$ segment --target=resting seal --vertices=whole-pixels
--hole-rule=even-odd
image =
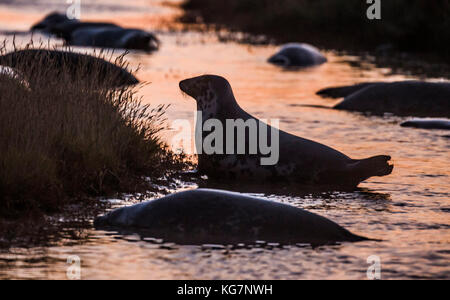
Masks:
[[[285,67],[308,67],[322,64],[327,61],[326,57],[320,53],[318,49],[312,46],[307,44],[292,43],[285,45],[274,55],[268,59],[268,62],[274,64]]]
[[[44,33],[51,34],[51,30],[55,25],[67,22],[75,21],[68,18],[66,14],[64,14],[57,12],[53,12],[49,14],[44,18],[44,19],[35,24],[31,27],[31,31],[40,31]]]
[[[216,190],[201,189],[169,195],[163,198],[115,210],[106,215],[95,219],[94,226],[98,229],[105,229],[109,227],[134,230],[148,237],[161,238],[166,241],[186,245],[219,244],[224,245],[244,243],[251,244],[257,241],[275,242],[285,244],[308,243],[306,244],[320,245],[346,241],[351,242],[363,241],[368,239],[353,234],[330,220],[320,216],[295,207],[239,194]]]
[[[400,125],[403,127],[409,127],[425,129],[433,129],[450,130],[450,120],[446,119],[414,119],[405,122]]]
[[[348,96],[369,86],[385,84],[387,82],[363,82],[365,83],[360,83],[355,85],[347,86],[336,87],[326,88],[319,91],[316,94],[322,97],[327,98],[343,98]]]
[[[69,45],[78,46],[109,48],[113,48],[148,51],[154,51],[158,49],[160,42],[154,34],[138,29],[128,29],[117,27],[85,27],[74,30],[70,36],[65,40]]]
[[[34,49],[22,50],[13,52],[0,56],[0,65],[11,67],[21,72],[31,85],[35,79],[41,80],[44,78],[35,78],[36,74],[43,74],[43,69],[49,75],[58,77],[62,74],[68,75],[74,78],[86,78],[86,81],[101,86],[112,87],[118,87],[128,85],[132,85],[140,83],[135,77],[125,69],[118,66],[103,59],[88,55],[70,52],[52,50]],[[34,66],[37,70],[29,67]],[[83,72],[81,76],[79,72]]]
[[[213,178],[240,180],[267,181],[290,181],[296,184],[311,186],[326,186],[334,188],[354,188],[361,182],[373,176],[382,176],[389,175],[394,167],[387,162],[392,158],[388,156],[378,156],[362,160],[352,159],[340,152],[324,145],[292,135],[269,126],[267,139],[271,144],[271,132],[279,134],[279,160],[277,164],[261,166],[260,160],[263,156],[260,150],[255,154],[248,154],[250,135],[245,135],[245,144],[246,154],[215,154],[209,155],[204,153],[199,155],[199,171]],[[234,120],[239,119],[244,121],[253,120],[258,124],[265,124],[244,111],[238,104],[235,98],[231,87],[227,80],[213,74],[180,81],[180,89],[197,100],[197,110],[202,112],[203,123],[210,119],[218,119],[224,125],[228,119]],[[258,134],[251,139],[257,139],[257,144],[261,144],[260,136],[264,136],[258,130]],[[227,140],[223,140],[223,148],[227,149]],[[224,126],[224,138],[228,135]],[[209,134],[203,131],[203,139]],[[197,145],[201,141],[196,137]],[[224,149],[223,153],[227,153]]]
[[[416,81],[404,81],[400,82],[371,84],[348,95],[342,102],[335,106],[335,109],[364,112],[368,112],[376,114],[392,113],[396,115],[403,116],[436,117],[450,117],[450,83],[436,83]]]

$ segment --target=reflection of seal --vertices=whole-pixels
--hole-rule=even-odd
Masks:
[[[169,242],[192,245],[211,244],[219,244],[226,245],[231,244],[246,243],[250,244],[259,241],[274,242],[288,244],[305,243],[319,245],[345,241],[353,242],[367,240],[355,235],[328,219],[295,207],[252,197],[241,194],[214,190],[200,189],[175,194],[156,200],[114,210],[105,216],[95,219],[94,224],[97,229],[105,229],[111,227],[135,230],[148,237],[161,238]]]
[[[133,85],[139,82],[133,75],[123,68],[102,59],[88,55],[70,52],[52,50],[35,49],[21,50],[9,53],[0,57],[0,65],[8,66],[21,72],[32,85],[35,74],[52,74],[56,76],[60,74],[65,73],[75,78],[85,78],[87,82],[91,82],[109,87],[118,87],[126,85]],[[40,70],[29,69],[31,65]]]
[[[433,129],[450,130],[450,120],[446,119],[414,119],[405,122],[400,125],[403,127],[409,127],[425,129]]]
[[[375,114],[392,113],[396,115],[407,116],[442,117],[450,117],[450,83],[436,83],[416,81],[403,81],[405,82],[380,83],[366,86],[347,96],[342,102],[335,106],[336,109],[364,112],[369,112]]]
[[[217,154],[209,155],[204,153],[199,156],[199,171],[213,177],[224,179],[268,180],[273,181],[278,179],[291,181],[297,184],[353,188],[363,181],[373,176],[385,176],[392,172],[393,166],[388,164],[390,156],[379,156],[361,160],[354,160],[333,149],[318,143],[283,132],[269,126],[267,139],[271,145],[271,131],[279,133],[279,160],[276,165],[268,166],[261,166],[259,158],[264,157],[259,149],[256,155],[249,154],[249,139],[259,145],[263,144],[260,137],[266,135],[260,132],[254,136],[245,135],[245,155],[225,154]],[[197,109],[202,112],[203,121],[213,118],[221,121],[225,130],[224,137],[232,135],[227,130],[225,125],[227,119],[240,119],[244,121],[253,120],[258,124],[264,124],[240,108],[235,99],[231,87],[226,79],[211,74],[182,81],[180,85],[181,90],[197,100]],[[223,143],[224,153],[227,148],[225,137]],[[209,134],[204,132],[204,137]]]
[[[291,43],[283,46],[278,53],[269,58],[268,62],[285,67],[306,67],[318,65],[325,63],[327,61],[326,57],[321,54],[318,49],[312,46],[307,44],[303,44]]]
[[[159,40],[151,33],[137,29],[128,29],[117,27],[88,27],[75,30],[72,34],[69,39],[66,40],[69,45],[80,46],[100,47],[105,48],[113,48],[128,49],[150,51],[156,51],[159,47]]]

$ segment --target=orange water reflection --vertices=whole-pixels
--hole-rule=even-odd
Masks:
[[[336,102],[316,97],[315,92],[324,87],[367,81],[392,81],[410,78],[402,75],[390,76],[388,70],[366,65],[362,68],[352,67],[348,62],[358,58],[338,55],[332,51],[325,51],[330,62],[317,68],[294,72],[283,71],[264,62],[277,49],[272,46],[255,46],[219,42],[214,34],[172,31],[171,17],[178,12],[175,8],[160,5],[164,1],[127,1],[126,7],[121,1],[103,0],[82,9],[82,16],[87,19],[113,21],[120,24],[158,31],[163,44],[161,50],[155,54],[131,53],[128,57],[133,67],[140,65],[139,78],[152,83],[140,91],[146,101],[153,104],[172,104],[167,114],[168,120],[187,119],[193,122],[194,101],[180,94],[178,83],[182,79],[207,73],[219,74],[230,80],[240,105],[251,113],[261,118],[279,118],[283,130],[327,144],[354,158],[362,158],[380,154],[392,155],[396,167],[392,176],[372,179],[360,185],[365,191],[309,197],[264,195],[270,199],[289,203],[324,215],[360,234],[385,240],[379,243],[371,242],[313,249],[307,248],[221,250],[217,251],[203,250],[196,247],[176,247],[172,250],[161,249],[160,245],[143,242],[133,237],[124,238],[95,231],[89,232],[90,238],[76,246],[68,246],[64,240],[59,247],[32,249],[13,249],[7,253],[0,254],[0,278],[65,278],[67,255],[79,255],[82,259],[82,278],[169,279],[301,279],[323,278],[354,279],[365,278],[366,258],[371,255],[380,255],[385,278],[450,278],[450,272],[450,196],[449,139],[441,137],[447,132],[418,130],[400,127],[399,123],[405,118],[389,117],[366,117],[355,113],[305,107],[301,104],[332,105]],[[42,6],[43,1],[34,1],[33,5],[23,7],[0,5],[0,30],[25,30],[45,12],[52,10],[49,4]],[[25,43],[31,36],[17,36],[18,41]],[[62,7],[61,1],[54,0],[54,8]],[[173,132],[165,134],[168,141]]]

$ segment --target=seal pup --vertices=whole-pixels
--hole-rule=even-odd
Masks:
[[[370,85],[355,92],[349,95],[340,103],[335,106],[335,109],[352,111],[367,112],[378,115],[386,113],[390,113],[401,116],[436,117],[450,117],[450,83],[446,82],[435,83],[433,82],[411,81],[396,82]]]
[[[159,39],[154,34],[138,29],[128,29],[117,27],[87,27],[75,30],[66,40],[67,44],[75,46],[111,48],[116,49],[114,48],[133,50],[141,50],[149,52],[158,50],[160,43]]]
[[[385,176],[391,174],[394,167],[387,162],[392,158],[384,155],[363,159],[352,159],[338,151],[316,142],[295,136],[267,125],[246,112],[239,106],[233,94],[232,88],[225,78],[213,75],[207,75],[181,81],[180,90],[197,100],[197,110],[201,112],[201,117],[203,124],[196,124],[202,127],[208,119],[218,119],[223,125],[229,120],[241,120],[245,122],[252,120],[258,124],[258,133],[251,138],[247,132],[245,138],[245,144],[246,154],[223,154],[217,153],[209,155],[203,152],[199,156],[199,172],[214,178],[238,180],[259,181],[276,181],[289,182],[317,188],[321,186],[336,189],[353,189],[361,182],[373,176]],[[273,165],[261,165],[261,159],[264,155],[259,148],[257,154],[249,154],[250,140],[255,138],[257,144],[261,145],[261,139],[266,133],[261,131],[261,127],[267,129],[267,145],[272,144],[271,135],[279,136],[279,161]],[[202,137],[196,136],[196,145],[202,144],[208,133],[201,129]],[[224,140],[222,153],[230,153],[226,151],[228,141]],[[235,135],[227,131],[225,124],[223,137]],[[234,146],[238,146],[235,139]],[[200,131],[198,127],[196,132]]]
[[[356,242],[368,239],[354,234],[328,219],[296,207],[235,193],[217,190],[199,189],[174,194],[155,200],[114,210],[104,216],[99,217],[94,220],[94,226],[98,229],[128,229],[139,233],[147,237],[157,238],[183,245],[196,245],[209,244],[232,245],[241,243],[252,244],[258,241],[273,242],[285,244],[291,244],[302,243],[316,245],[332,244],[338,242]]]
[[[446,130],[450,130],[450,120],[448,119],[412,119],[401,124],[402,127],[408,127],[424,129],[435,129]]]
[[[268,59],[268,62],[277,65],[284,67],[307,67],[319,65],[325,63],[328,59],[323,55],[322,55],[318,49],[310,45],[301,43],[291,43],[285,45],[274,55]]]
[[[37,74],[44,74],[41,71],[45,70],[47,75],[52,75],[56,78],[63,74],[78,78],[82,78],[80,71],[85,76],[86,80],[99,85],[114,88],[129,85],[134,85],[140,82],[131,74],[125,69],[103,59],[88,55],[71,52],[53,50],[37,49],[27,49],[11,52],[0,56],[0,65],[11,67],[19,71],[31,84],[35,80],[45,80],[45,78],[35,78]],[[30,67],[31,65],[41,70],[36,70]]]

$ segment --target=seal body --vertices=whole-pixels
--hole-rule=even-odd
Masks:
[[[426,129],[435,129],[446,130],[450,130],[450,120],[448,119],[412,119],[401,124],[402,127],[408,127]]]
[[[369,85],[360,89],[349,95],[340,103],[335,106],[335,109],[364,112],[369,112],[373,114],[377,114],[392,113],[396,115],[403,116],[436,117],[450,117],[450,83],[438,83],[415,81],[398,82]]]
[[[69,22],[73,21],[69,19],[66,14],[64,14],[57,12],[52,12],[45,17],[40,21],[32,26],[31,29],[33,31],[39,31],[44,33],[51,34],[53,26],[64,23],[65,22]]]
[[[319,65],[325,63],[327,60],[325,56],[321,54],[319,50],[311,45],[300,43],[292,43],[285,45],[274,55],[268,59],[268,62],[277,65],[285,67],[307,67]]]
[[[373,176],[384,176],[390,174],[394,167],[387,162],[392,158],[384,155],[361,160],[353,159],[338,151],[316,142],[292,135],[267,125],[249,114],[239,107],[234,97],[231,87],[226,79],[213,75],[205,75],[180,82],[180,89],[197,100],[197,110],[201,112],[202,123],[196,126],[204,126],[205,122],[211,119],[219,120],[222,124],[226,124],[227,120],[241,120],[245,122],[256,122],[258,132],[252,136],[246,129],[245,149],[247,150],[246,154],[240,154],[235,148],[231,155],[227,150],[229,141],[224,138],[222,153],[207,154],[203,153],[199,155],[199,171],[213,178],[236,180],[276,182],[292,182],[296,184],[315,188],[350,189],[355,187],[361,182]],[[279,160],[273,165],[262,165],[260,159],[267,156],[259,149],[256,154],[251,154],[248,150],[251,142],[261,145],[261,139],[266,136],[267,144],[272,144],[272,137],[279,137]],[[196,144],[201,146],[209,132],[197,128],[197,132],[201,131],[203,141],[199,141],[200,137],[196,137]],[[230,135],[229,129],[224,125],[223,138]],[[234,146],[239,147],[238,143],[235,139]]]
[[[346,241],[353,242],[365,240],[365,238],[355,235],[328,219],[295,207],[256,198],[240,194],[216,190],[200,189],[175,194],[159,199],[115,210],[94,220],[95,227],[99,229],[111,227],[115,228],[134,229],[143,235],[181,244],[197,245],[206,244],[220,244],[225,245],[243,243],[251,244],[257,241],[275,242],[286,244],[306,243],[317,245]]]
[[[386,84],[385,83],[387,82],[363,82],[365,83],[360,83],[355,85],[336,87],[326,88],[319,91],[316,94],[322,97],[327,98],[344,98],[369,86]]]
[[[84,27],[73,31],[69,38],[65,41],[70,45],[109,48],[114,48],[149,51],[156,51],[159,47],[159,41],[154,34],[138,29],[128,29],[117,27]]]
[[[160,42],[154,34],[139,29],[127,28],[123,28],[113,23],[103,22],[86,22],[75,19],[70,19],[64,14],[53,12],[45,17],[44,19],[33,26],[31,30],[40,31],[47,34],[54,35],[65,40],[68,45],[77,46],[135,50],[154,51],[158,49]]]
[[[35,79],[42,80],[34,77],[36,73],[42,73],[30,68],[32,66],[44,70],[50,75],[56,78],[61,75],[66,75],[75,78],[83,78],[82,76],[95,85],[111,87],[118,87],[128,85],[133,85],[139,82],[132,74],[125,69],[118,66],[103,59],[84,54],[54,50],[32,49],[26,49],[13,52],[0,56],[0,65],[11,67],[21,72],[31,85]],[[83,75],[79,75],[81,71]]]

